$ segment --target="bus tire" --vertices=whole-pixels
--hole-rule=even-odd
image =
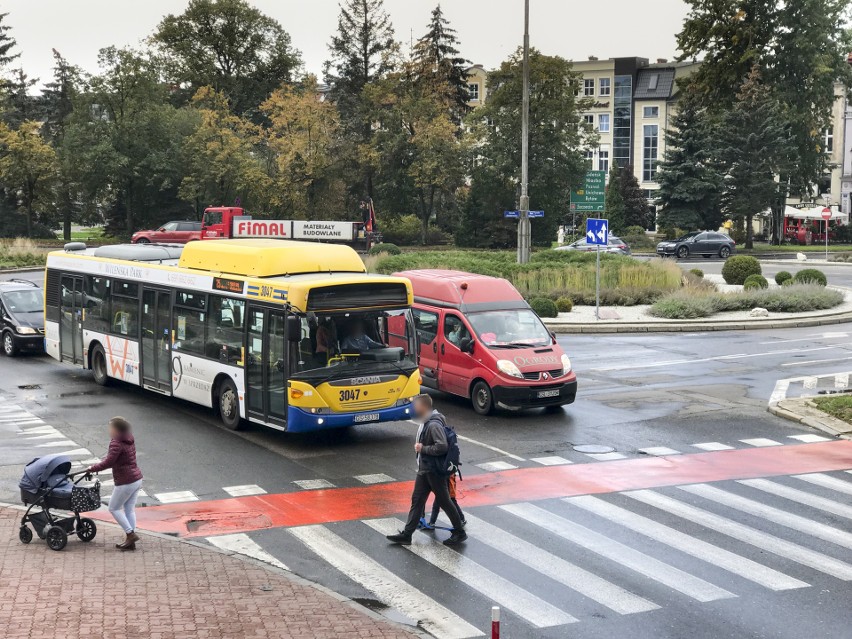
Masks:
[[[93,372],[93,380],[99,385],[104,386],[108,385],[109,381],[108,368],[107,361],[103,347],[99,344],[97,344],[92,348],[91,359],[91,368]]]
[[[489,415],[493,410],[494,405],[493,398],[493,391],[487,383],[479,379],[472,387],[470,397],[473,408],[475,412],[481,415]]]
[[[218,386],[216,397],[216,408],[222,422],[227,429],[236,431],[241,430],[244,426],[240,415],[239,398],[235,384],[229,379],[224,379]]]

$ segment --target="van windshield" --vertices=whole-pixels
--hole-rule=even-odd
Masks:
[[[529,346],[538,346],[549,344],[552,338],[549,332],[535,313],[529,309],[514,309],[510,310],[491,311],[470,313],[466,315],[479,338],[486,346],[501,348],[519,348]]]

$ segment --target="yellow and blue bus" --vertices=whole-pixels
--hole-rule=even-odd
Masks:
[[[45,283],[45,349],[54,359],[90,369],[99,385],[118,380],[213,408],[227,427],[238,430],[248,421],[291,432],[346,427],[364,423],[409,419],[412,399],[420,390],[416,338],[411,315],[412,289],[407,279],[368,274],[357,252],[346,246],[293,241],[244,239],[174,245],[114,245],[90,249],[76,242],[48,255]]]

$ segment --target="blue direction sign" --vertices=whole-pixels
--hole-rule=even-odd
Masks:
[[[504,211],[504,218],[510,218],[517,219],[521,216],[519,211]],[[528,211],[528,218],[544,218],[544,211]]]
[[[604,219],[599,219],[589,218],[587,220],[586,243],[593,245],[608,245],[608,220]]]
[[[531,218],[543,218],[544,216],[544,211],[529,211],[527,215]]]

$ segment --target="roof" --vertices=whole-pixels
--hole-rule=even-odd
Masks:
[[[516,307],[527,307],[525,300],[510,282],[505,279],[458,271],[434,269],[423,269],[394,273],[395,276],[404,277],[410,280],[412,284],[415,300],[439,306],[448,306],[464,310],[485,309],[485,305],[492,306],[496,303],[501,303],[503,308]]]
[[[637,75],[636,86],[634,92],[634,99],[638,100],[649,99],[667,99],[672,96],[675,88],[675,69],[669,65],[665,67],[656,67],[640,69]]]

